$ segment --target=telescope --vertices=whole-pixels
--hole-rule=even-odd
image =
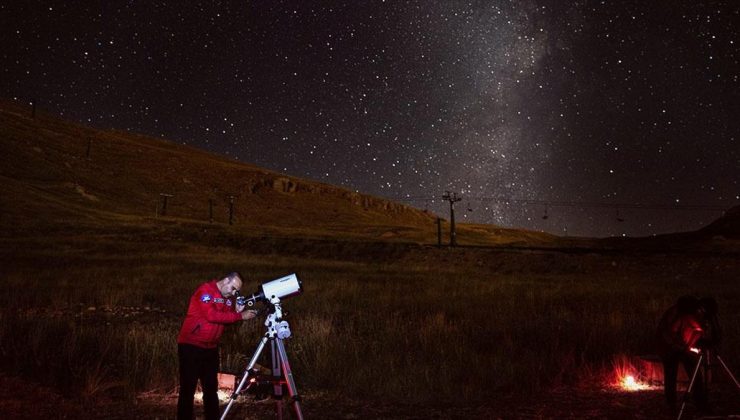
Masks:
[[[251,307],[257,302],[270,302],[276,298],[280,300],[297,295],[302,293],[302,284],[295,273],[261,284],[256,292],[250,296],[241,295],[238,291],[235,294],[237,304]]]
[[[286,391],[290,398],[290,402],[297,420],[304,420],[301,409],[300,400],[288,359],[283,340],[291,336],[289,324],[283,317],[281,299],[285,299],[302,293],[302,285],[295,273],[259,285],[258,291],[250,296],[244,296],[235,291],[237,304],[243,306],[253,306],[257,301],[269,304],[267,316],[264,323],[267,330],[254,353],[238,385],[232,394],[229,402],[219,419],[224,420],[239,394],[244,390],[260,397],[266,397],[270,392],[277,401],[276,412],[277,418],[282,419],[283,404],[282,398]],[[272,375],[268,377],[255,376],[259,371],[252,370],[268,341],[271,347]]]

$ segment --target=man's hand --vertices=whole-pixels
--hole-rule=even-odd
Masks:
[[[248,310],[241,312],[242,320],[246,320],[254,318],[257,316],[257,311],[253,310]]]

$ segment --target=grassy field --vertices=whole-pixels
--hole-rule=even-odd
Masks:
[[[502,393],[538,392],[560,385],[573,386],[603,382],[612,372],[612,362],[622,355],[634,356],[652,353],[652,334],[660,314],[681,294],[713,295],[719,300],[728,349],[738,349],[740,317],[736,311],[738,267],[734,257],[671,254],[634,256],[617,253],[570,254],[559,252],[514,252],[467,248],[449,249],[411,245],[333,243],[341,258],[325,258],[307,242],[293,255],[282,254],[279,239],[243,238],[253,246],[246,254],[239,245],[210,246],[179,240],[142,240],[143,234],[101,231],[3,240],[1,260],[6,293],[2,295],[0,342],[3,372],[51,384],[70,396],[132,398],[142,391],[172,391],[176,386],[176,335],[190,295],[199,282],[238,269],[248,277],[245,291],[282,274],[296,271],[304,282],[305,294],[285,301],[294,337],[287,342],[292,364],[301,390],[397,400],[467,402],[494,398]],[[264,330],[256,321],[228,329],[221,349],[223,370],[241,371]],[[169,232],[171,238],[183,234],[182,229]],[[326,240],[312,245],[326,248]],[[154,225],[165,236],[167,228]]]

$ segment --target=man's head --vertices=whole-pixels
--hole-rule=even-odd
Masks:
[[[236,291],[240,291],[243,283],[241,275],[237,272],[232,272],[217,282],[217,286],[222,296],[226,298],[230,298],[234,296]]]

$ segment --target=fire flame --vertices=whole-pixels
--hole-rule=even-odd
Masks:
[[[621,381],[621,388],[626,391],[637,391],[651,389],[651,386],[638,382],[633,375],[625,375]]]
[[[654,389],[655,387],[650,384],[640,380],[641,376],[638,370],[629,358],[623,355],[618,355],[613,362],[612,385],[617,388],[624,391],[631,392]],[[649,371],[647,375],[648,379],[650,376]]]

